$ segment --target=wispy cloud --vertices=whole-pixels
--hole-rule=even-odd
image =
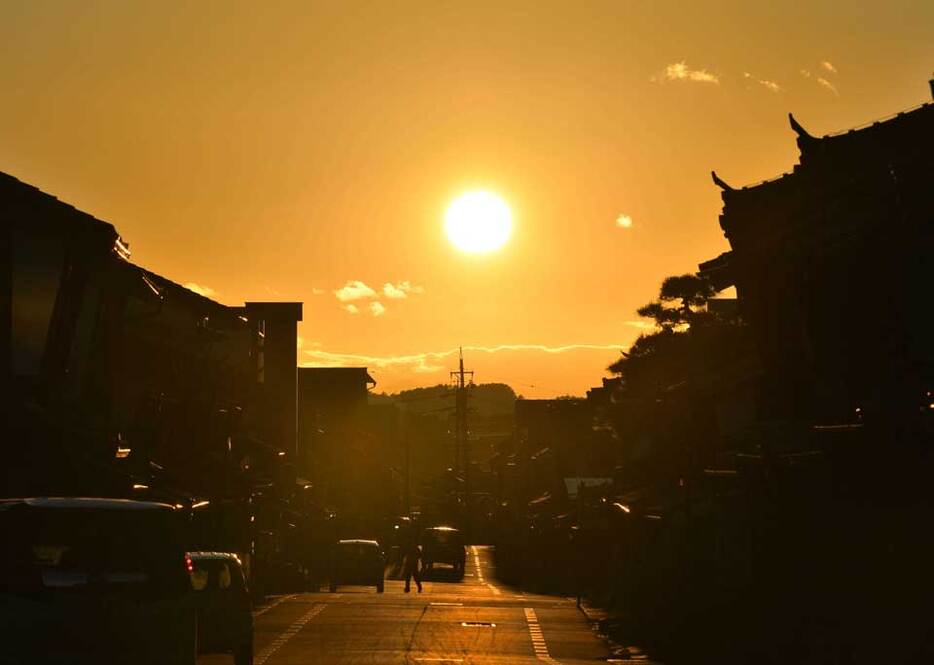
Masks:
[[[376,293],[373,289],[360,280],[350,280],[342,287],[334,291],[335,296],[342,302],[349,302],[362,299],[375,297]]]
[[[625,322],[625,325],[636,328],[642,330],[653,330],[657,327],[655,324],[647,321],[641,320],[629,320]]]
[[[355,315],[359,313],[359,309],[354,303],[349,303],[342,306],[342,309],[351,314]]]
[[[320,288],[314,287],[311,289],[312,295],[323,295],[325,292],[325,290]]]
[[[422,286],[414,286],[407,280],[394,284],[388,282],[384,284],[383,293],[387,298],[394,299],[404,299],[410,294],[420,294],[425,292]]]
[[[820,66],[826,71],[832,74],[836,74],[837,70],[835,66],[830,62],[825,60],[820,63]]]
[[[839,97],[839,92],[834,84],[826,78],[814,74],[806,69],[801,69],[800,74],[807,79],[813,79],[818,84],[834,95]],[[827,71],[836,74],[836,70],[832,64],[826,61],[821,63],[821,67]]]
[[[380,356],[331,352],[318,349],[307,349],[303,352],[308,360],[305,364],[309,366],[357,366],[362,365],[383,369],[396,368],[419,372],[440,371],[445,367],[439,364],[449,358],[454,358],[459,352],[458,348],[443,351],[391,356]],[[469,352],[493,354],[508,351],[532,351],[553,355],[582,350],[618,351],[627,348],[630,344],[572,344],[561,346],[552,346],[532,344],[506,344],[494,346],[464,346],[463,351]]]
[[[192,282],[183,283],[183,287],[200,295],[207,298],[215,298],[218,294],[215,290],[209,287]]]
[[[374,317],[378,317],[383,315],[386,312],[387,308],[378,301],[372,301],[369,306],[370,311]]]
[[[839,93],[836,87],[830,81],[825,78],[821,77],[817,77],[816,82],[836,96],[839,96]]]
[[[743,77],[746,79],[754,82],[774,93],[783,92],[783,87],[774,81],[766,79],[761,79],[748,72],[744,72]]]
[[[630,229],[633,225],[633,221],[631,216],[624,214],[620,214],[616,220],[616,225],[621,228]]]
[[[720,80],[719,76],[705,69],[693,69],[687,65],[685,61],[670,64],[666,67],[661,78],[662,81],[685,81],[705,83],[719,84]],[[653,77],[653,80],[659,81],[659,77]]]

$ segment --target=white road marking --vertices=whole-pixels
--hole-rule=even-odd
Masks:
[[[500,595],[501,591],[492,584],[486,581],[482,572],[481,563],[478,551],[476,546],[471,546],[471,550],[474,557],[474,561],[476,569],[476,575],[480,583],[485,585],[492,591],[494,595]]]
[[[529,608],[524,609],[533,648],[537,659],[544,662],[557,665],[558,662],[551,657],[534,609]]]
[[[254,617],[260,616],[274,608],[283,602],[297,596],[297,594],[288,594],[290,595],[281,596],[262,608],[253,612]]]
[[[278,636],[257,655],[254,661],[255,665],[262,665],[277,651],[305,626],[309,621],[322,612],[325,608],[327,604],[317,604]]]

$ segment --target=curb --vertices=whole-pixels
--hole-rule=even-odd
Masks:
[[[654,663],[661,665],[656,661],[652,661],[646,653],[638,647],[630,645],[622,645],[612,638],[604,629],[604,624],[609,618],[609,614],[605,609],[592,607],[583,601],[577,604],[576,598],[569,598],[586,618],[595,634],[606,643],[610,651],[610,656],[605,660],[610,663],[636,661],[646,663]]]

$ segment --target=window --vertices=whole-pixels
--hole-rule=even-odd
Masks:
[[[232,576],[228,564],[223,563],[218,567],[217,585],[220,590],[230,589],[232,582]]]
[[[193,591],[202,591],[207,587],[209,575],[208,571],[206,569],[196,566],[194,570],[190,574]]]

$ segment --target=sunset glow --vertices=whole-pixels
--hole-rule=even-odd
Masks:
[[[696,270],[698,262],[731,249],[718,222],[723,194],[708,176],[712,168],[736,189],[792,169],[798,157],[788,111],[815,137],[857,126],[930,100],[931,39],[920,27],[934,24],[934,2],[863,3],[857,13],[820,0],[795,11],[759,3],[588,3],[586,10],[564,3],[441,3],[277,2],[262,10],[246,3],[131,3],[103,0],[94,3],[0,2],[0,32],[10,57],[0,59],[0,78],[9,92],[0,106],[0,170],[112,225],[132,248],[132,261],[218,302],[303,301],[301,365],[366,365],[371,357],[379,392],[445,383],[456,357],[431,358],[461,346],[496,349],[473,359],[479,381],[502,380],[530,399],[585,394],[651,323],[634,320],[665,277]]]

